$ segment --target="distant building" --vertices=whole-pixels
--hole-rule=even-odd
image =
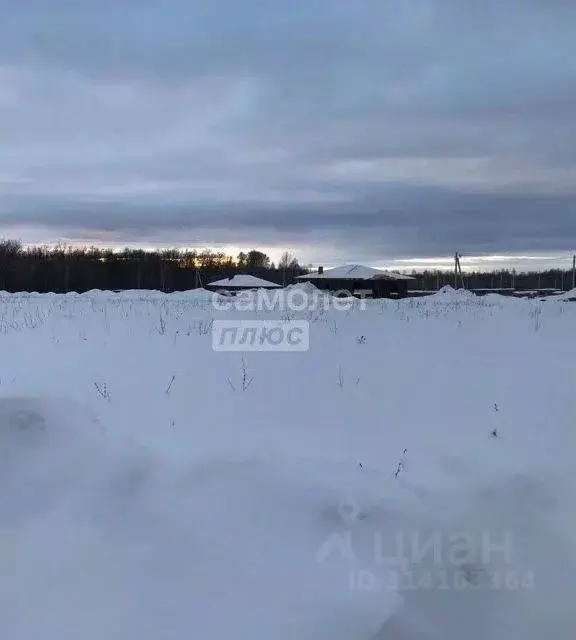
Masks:
[[[234,276],[216,281],[208,284],[207,289],[212,290],[234,292],[257,289],[267,289],[280,288],[280,285],[251,275],[244,274],[234,275]]]
[[[324,271],[323,267],[319,267],[318,271],[300,276],[296,280],[310,282],[320,289],[336,292],[340,291],[345,292],[352,296],[379,298],[405,298],[408,294],[408,282],[415,280],[410,276],[390,272],[361,265],[353,264],[338,267]]]

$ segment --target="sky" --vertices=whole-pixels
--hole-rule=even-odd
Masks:
[[[165,0],[0,0],[0,235],[33,243],[62,241],[77,244],[264,249],[274,258],[287,248],[303,262],[326,265],[353,262],[405,266],[438,264],[459,250],[469,264],[525,267],[567,264],[576,242],[576,2],[568,0]]]

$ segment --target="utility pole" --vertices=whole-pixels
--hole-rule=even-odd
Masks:
[[[576,288],[576,253],[574,256],[573,254],[572,273],[572,289]]]
[[[460,282],[463,289],[464,287],[464,282],[461,267],[460,260],[460,256],[457,251],[455,254],[455,260],[454,283],[454,288],[458,288],[458,277],[460,277]]]
[[[457,289],[458,287],[458,253],[456,252],[454,257],[455,261],[454,272],[454,288]]]

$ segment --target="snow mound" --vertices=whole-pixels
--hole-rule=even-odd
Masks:
[[[448,300],[466,300],[475,299],[477,296],[472,292],[466,289],[454,289],[451,285],[446,285],[443,287],[433,295],[436,298],[440,298]]]
[[[576,300],[576,288],[575,288],[561,294],[555,296],[551,296],[552,299],[557,300]]]
[[[37,637],[92,640],[138,638],[142,640],[179,640],[196,627],[206,640],[230,638],[269,638],[314,640],[323,636],[329,619],[332,639],[372,636],[396,608],[394,593],[353,594],[339,563],[317,561],[315,554],[334,526],[322,520],[320,505],[330,503],[332,496],[314,467],[222,458],[204,458],[179,471],[145,452],[91,428],[91,421],[66,403],[52,406],[33,399],[14,399],[0,402],[0,483],[0,526],[3,536],[0,552],[4,577],[0,579],[0,637],[30,640]]]
[[[300,291],[306,294],[312,295],[321,293],[319,289],[310,281],[305,281],[298,283],[289,285],[284,289],[287,291]]]
[[[201,629],[204,640],[232,638],[367,640],[459,638],[508,640],[512,637],[538,640],[553,629],[555,639],[568,640],[573,632],[572,596],[575,592],[576,550],[570,536],[562,536],[575,522],[563,521],[575,496],[570,486],[528,468],[522,474],[493,467],[483,480],[463,458],[456,485],[430,491],[425,478],[413,477],[408,485],[381,475],[361,472],[353,465],[310,460],[204,455],[181,468],[106,433],[79,407],[67,402],[19,398],[0,400],[0,515],[2,576],[0,580],[0,637],[28,640],[39,637],[69,640],[182,639],[192,628]],[[479,554],[470,559],[452,556],[454,535],[472,538],[474,553],[486,533],[494,547],[484,562]],[[436,539],[440,545],[422,556],[423,544]],[[356,584],[365,568],[370,588]],[[419,537],[413,548],[409,546],[415,531]],[[507,534],[509,548],[501,548]]]

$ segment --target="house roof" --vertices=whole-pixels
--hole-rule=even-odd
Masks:
[[[277,284],[248,274],[239,274],[229,278],[222,279],[208,284],[209,287],[228,288],[276,288],[281,286]]]
[[[321,275],[317,272],[303,275],[296,278],[301,280],[312,279],[339,279],[368,280],[379,279],[402,280],[414,280],[411,276],[389,272],[371,267],[355,264],[351,264],[338,267],[324,271]]]

